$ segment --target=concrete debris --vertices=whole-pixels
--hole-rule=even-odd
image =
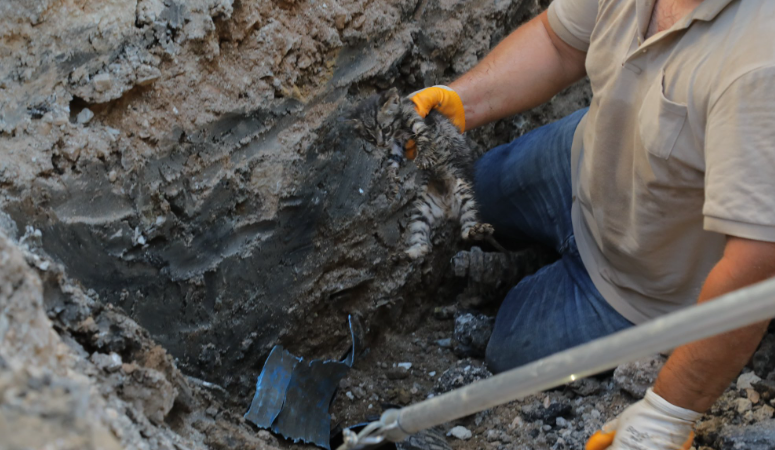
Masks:
[[[602,386],[600,382],[593,378],[584,378],[576,380],[568,385],[568,386],[572,391],[581,396],[585,396],[596,395],[602,390]]]
[[[752,425],[726,426],[721,430],[715,443],[716,447],[720,450],[736,450],[740,449],[751,450],[772,450],[775,446],[775,421],[770,420]]]
[[[633,362],[620,365],[615,371],[613,377],[618,387],[639,399],[644,397],[648,388],[653,386],[659,372],[666,361],[665,357],[661,355],[656,355],[651,357],[646,358]]]
[[[453,366],[445,371],[436,381],[433,388],[433,392],[437,394],[444,393],[470,384],[479,380],[488,378],[492,376],[491,372],[485,368],[482,362],[469,359],[465,359],[459,361]]]
[[[94,84],[95,89],[99,92],[103,92],[109,90],[112,85],[110,74],[106,73],[101,73],[94,76],[92,80]]]
[[[556,423],[558,419],[571,416],[573,412],[573,408],[569,403],[561,402],[552,402],[548,406],[542,405],[532,405],[523,407],[521,412],[525,421],[530,422],[542,421],[542,422],[547,424],[552,423]]]
[[[447,434],[448,436],[452,436],[458,439],[463,440],[469,440],[472,436],[472,432],[468,429],[462,426],[454,426]]]
[[[461,357],[484,357],[487,346],[494,327],[495,318],[486,316],[481,314],[477,315],[470,313],[466,313],[458,316],[455,320],[454,337],[455,341],[454,350],[457,355]]]
[[[755,383],[761,382],[761,378],[753,372],[747,372],[749,373],[744,373],[739,376],[736,383],[738,389],[751,389]]]
[[[85,124],[89,122],[94,116],[94,114],[89,108],[85,108],[80,112],[79,112],[76,118],[76,122],[80,124]]]

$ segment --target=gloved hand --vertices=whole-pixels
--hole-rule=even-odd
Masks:
[[[429,113],[431,109],[435,109],[449,119],[461,132],[465,132],[465,115],[462,101],[458,94],[452,89],[443,85],[438,85],[417,91],[409,95],[410,99],[415,103],[416,110],[420,116],[424,117]]]
[[[609,422],[589,439],[586,445],[586,450],[688,450],[692,445],[694,437],[693,428],[694,422],[701,417],[700,413],[674,406],[649,389],[644,399],[630,406],[616,419]]]
[[[419,115],[424,117],[429,113],[431,109],[435,109],[448,118],[461,132],[465,132],[465,115],[462,101],[457,93],[452,89],[443,85],[438,85],[417,91],[409,95],[410,99],[415,103],[415,108]],[[414,160],[417,155],[416,143],[412,138],[405,143],[404,156],[410,160]]]

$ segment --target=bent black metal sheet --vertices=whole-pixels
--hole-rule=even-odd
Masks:
[[[256,386],[256,393],[253,399],[249,410],[243,417],[261,428],[270,428],[272,424],[281,411],[285,401],[287,389],[292,377],[293,370],[302,360],[292,355],[281,346],[275,346],[266,361],[262,371],[258,378]]]
[[[256,392],[249,410],[243,417],[261,428],[270,429],[295,442],[311,443],[330,450],[330,417],[329,410],[340,381],[346,375],[353,363],[356,354],[361,344],[363,329],[357,320],[350,316],[349,321],[352,344],[342,361],[332,361],[312,360],[308,362],[291,354],[278,345],[273,348],[257,381]]]
[[[292,378],[286,393],[286,400],[282,410],[272,426],[272,430],[296,442],[312,443],[326,449],[330,449],[330,419],[329,409],[332,399],[341,379],[346,375],[350,367],[341,362],[314,360],[307,364],[301,363],[294,368]]]

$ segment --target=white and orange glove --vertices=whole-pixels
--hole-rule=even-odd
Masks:
[[[699,413],[673,405],[649,389],[644,399],[630,406],[617,418],[605,424],[602,430],[594,434],[588,441],[585,448],[589,450],[686,450],[691,448],[694,437],[693,428],[696,421],[701,417]]]
[[[462,101],[458,94],[451,88],[443,85],[439,85],[416,91],[408,96],[414,102],[416,110],[420,116],[425,117],[433,108],[445,116],[459,129],[461,133],[465,131],[465,115]],[[409,140],[405,146],[405,157],[411,160],[415,159],[417,152],[414,140]]]

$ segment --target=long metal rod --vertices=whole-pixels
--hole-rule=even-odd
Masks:
[[[546,358],[396,411],[386,412],[381,421],[395,430],[387,438],[392,440],[481,411],[614,368],[623,363],[672,349],[681,345],[707,338],[775,317],[775,278],[725,295],[711,301],[670,314],[643,324],[559,353]]]

